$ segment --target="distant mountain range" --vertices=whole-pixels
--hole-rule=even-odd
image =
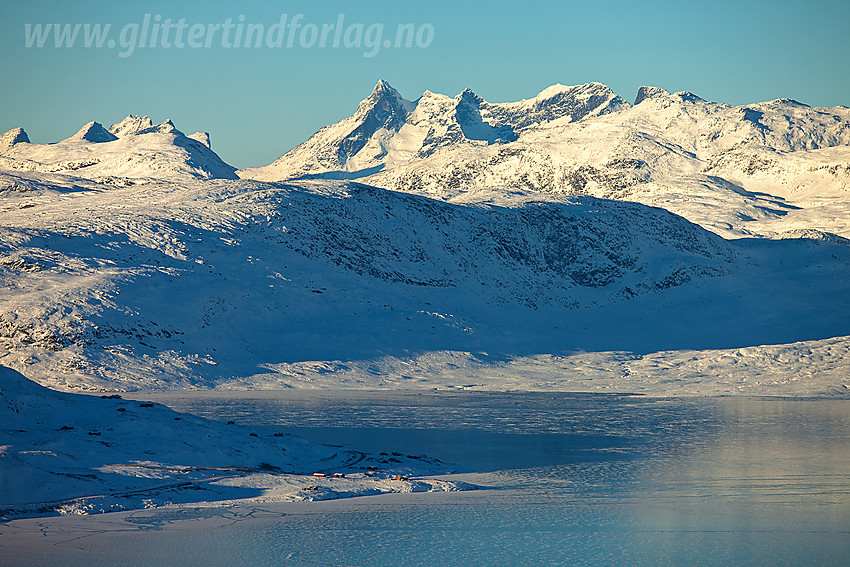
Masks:
[[[513,103],[489,104],[468,89],[453,98],[428,92],[412,103],[382,80],[352,116],[324,128],[268,166],[238,171],[239,177],[263,180],[287,180],[308,178],[351,179],[389,189],[418,193],[448,200],[493,190],[591,196],[639,202],[665,208],[724,236],[779,235],[788,230],[812,228],[850,236],[845,205],[850,187],[850,108],[813,108],[787,98],[742,107],[708,102],[689,92],[670,93],[657,87],[640,87],[633,105],[599,83],[567,87],[560,85],[549,87],[534,98]]]
[[[23,128],[16,128],[0,136],[0,167],[13,170],[28,171],[70,173],[91,179],[141,178],[178,179],[185,176],[201,179],[222,178],[235,179],[235,169],[224,162],[211,148],[208,134],[200,132],[187,136],[178,130],[170,120],[155,126],[148,117],[129,116],[107,129],[95,121],[87,123],[73,136],[55,144],[32,144]]]

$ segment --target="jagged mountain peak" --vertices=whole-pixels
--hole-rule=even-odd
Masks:
[[[741,151],[789,151],[845,145],[850,136],[845,109],[813,109],[784,99],[742,107],[708,101],[688,91],[671,92],[655,86],[640,86],[633,106],[600,81],[569,86],[557,82],[533,97],[514,102],[490,103],[469,88],[452,97],[427,90],[410,104],[382,79],[354,115],[326,127],[269,166],[240,172],[245,179],[282,180],[305,176],[338,179],[362,178],[389,188],[442,193],[499,183],[543,191],[594,192],[607,197],[633,192],[632,187],[650,187],[676,168],[715,173],[730,164],[750,172],[752,157],[741,157]],[[592,125],[593,137],[586,137],[578,123]],[[498,148],[516,142],[518,146]],[[446,176],[447,169],[457,174]]]
[[[483,98],[478,95],[471,89],[467,87],[459,94],[455,98],[456,101],[470,102],[474,102],[475,104],[479,104],[483,102]]]
[[[693,93],[689,91],[680,91],[671,95],[685,102],[696,103],[703,102],[707,102],[706,100]]]
[[[341,173],[365,175],[367,171],[380,171],[388,161],[398,163],[429,156],[454,144],[500,144],[515,141],[526,130],[536,128],[560,119],[564,122],[575,122],[588,116],[606,114],[628,108],[629,104],[600,82],[574,86],[553,85],[534,98],[510,103],[489,103],[468,88],[454,98],[427,90],[413,102],[407,101],[384,80],[380,80],[368,98],[362,101],[354,115],[319,130],[307,141],[291,150],[267,167],[244,170],[239,174],[247,178],[277,180],[305,176],[334,176]]]
[[[455,107],[455,119],[461,130],[463,137],[467,140],[484,141],[490,144],[507,142],[516,140],[517,136],[510,124],[501,123],[498,119],[490,119],[491,109],[498,106],[489,104],[467,87],[454,99]],[[482,116],[482,109],[488,119]]]
[[[387,81],[383,79],[379,79],[372,91],[370,97],[374,97],[390,95],[399,95],[398,91],[390,85]]]
[[[30,143],[30,140],[27,134],[21,126],[10,130],[0,135],[0,153],[5,152],[13,146],[19,143]]]
[[[466,109],[474,109],[474,113],[479,111],[477,110],[483,106],[488,107],[489,105],[485,100],[470,89],[466,88],[452,100],[458,113],[462,113],[466,107]]]
[[[672,93],[660,87],[648,86],[641,86],[638,90],[633,106],[636,106],[643,102],[648,100],[659,101],[663,107],[678,103],[706,103],[706,100],[689,91],[680,91]]]
[[[171,134],[185,136],[182,132],[176,128],[175,124],[170,118],[155,126],[148,116],[141,117],[130,114],[121,121],[111,126],[107,131],[118,138],[152,133]]]
[[[638,90],[635,100],[633,104],[635,106],[648,99],[657,98],[667,98],[671,95],[668,91],[660,87],[650,86],[641,86]]]
[[[353,118],[347,134],[335,144],[336,161],[343,166],[366,145],[371,137],[381,130],[395,132],[403,125],[406,118],[411,109],[411,103],[407,101],[392,87],[382,78],[376,85],[369,97],[361,102]]]
[[[402,95],[387,82],[381,78],[376,85],[370,95],[359,104],[357,111],[351,118],[359,124],[370,122],[370,127],[378,123],[378,128],[383,127],[393,128],[403,121],[412,108],[413,104],[402,97]]]
[[[120,138],[123,137],[136,134],[154,127],[151,119],[147,116],[141,117],[130,114],[121,121],[113,125],[108,129],[110,133]]]
[[[369,96],[361,102],[358,108],[358,113],[367,112],[376,106],[391,107],[400,106],[405,114],[409,111],[410,103],[404,99],[402,95],[386,81],[384,79],[380,79]]]
[[[172,133],[182,135],[182,133],[176,127],[171,119],[169,118],[155,128],[157,132],[162,133]]]
[[[79,131],[65,141],[85,141],[93,143],[100,143],[113,141],[118,139],[118,137],[106,129],[99,123],[95,121],[91,121],[84,125]]]

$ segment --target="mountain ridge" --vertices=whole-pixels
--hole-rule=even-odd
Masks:
[[[453,98],[426,91],[415,101],[406,100],[382,78],[353,115],[335,124],[323,127],[304,143],[294,148],[267,167],[241,170],[239,176],[261,180],[282,179],[314,174],[331,173],[338,170],[353,172],[375,168],[378,160],[393,152],[396,160],[428,157],[440,149],[453,144],[484,142],[490,144],[515,140],[521,132],[538,124],[567,118],[576,121],[594,113],[603,114],[628,106],[627,102],[600,83],[569,87],[554,85],[541,92],[537,97],[513,103],[488,103],[468,88]],[[387,116],[384,120],[370,120],[374,108],[383,108]]]
[[[420,194],[444,200],[484,198],[495,190],[529,192],[541,195],[588,195],[664,207],[725,237],[776,236],[788,230],[811,228],[848,236],[846,191],[850,188],[850,108],[814,108],[787,98],[740,106],[710,102],[687,91],[671,93],[659,87],[641,87],[632,106],[600,82],[574,86],[553,85],[533,98],[511,103],[488,103],[468,88],[453,98],[427,91],[410,105],[406,115],[399,111],[391,128],[359,129],[356,115],[324,128],[268,166],[238,171],[239,177],[272,180],[308,178],[355,179],[383,188]],[[327,155],[335,155],[342,139],[352,130],[358,131],[358,153],[347,152],[345,161],[323,159]],[[390,92],[391,87],[382,80],[379,91]],[[392,88],[396,101],[401,95]]]
[[[208,134],[199,132],[186,137],[169,118],[156,126],[147,116],[141,117],[132,114],[107,129],[95,121],[90,121],[70,137],[54,144],[32,144],[22,128],[14,129],[0,136],[0,166],[12,170],[54,173],[70,173],[93,180],[123,178],[132,183],[153,179],[216,178],[234,179],[236,169],[223,161],[211,148]]]

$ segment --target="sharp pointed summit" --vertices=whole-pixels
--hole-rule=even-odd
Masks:
[[[397,90],[392,87],[388,82],[383,79],[379,79],[372,91],[370,97],[378,97],[388,95],[393,95],[400,96]]]
[[[95,121],[91,121],[82,127],[78,132],[68,139],[70,141],[86,141],[94,143],[100,143],[113,141],[118,139],[118,137],[104,128],[101,124]]]
[[[369,97],[360,104],[354,118],[356,125],[351,132],[340,141],[337,148],[337,161],[343,168],[350,158],[358,153],[379,130],[385,130],[389,132],[395,132],[403,125],[408,113],[408,106],[402,96],[382,78],[376,85]]]

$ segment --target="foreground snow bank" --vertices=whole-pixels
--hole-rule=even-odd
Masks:
[[[161,404],[124,400],[116,396],[91,396],[56,392],[37,385],[12,369],[0,368],[0,519],[61,514],[86,514],[158,506],[166,504],[235,501],[271,502],[317,500],[395,492],[447,491],[461,489],[463,485],[439,480],[410,478],[414,475],[450,472],[445,464],[425,456],[373,455],[316,444],[283,433],[259,434],[233,424],[226,424],[175,412]]]

